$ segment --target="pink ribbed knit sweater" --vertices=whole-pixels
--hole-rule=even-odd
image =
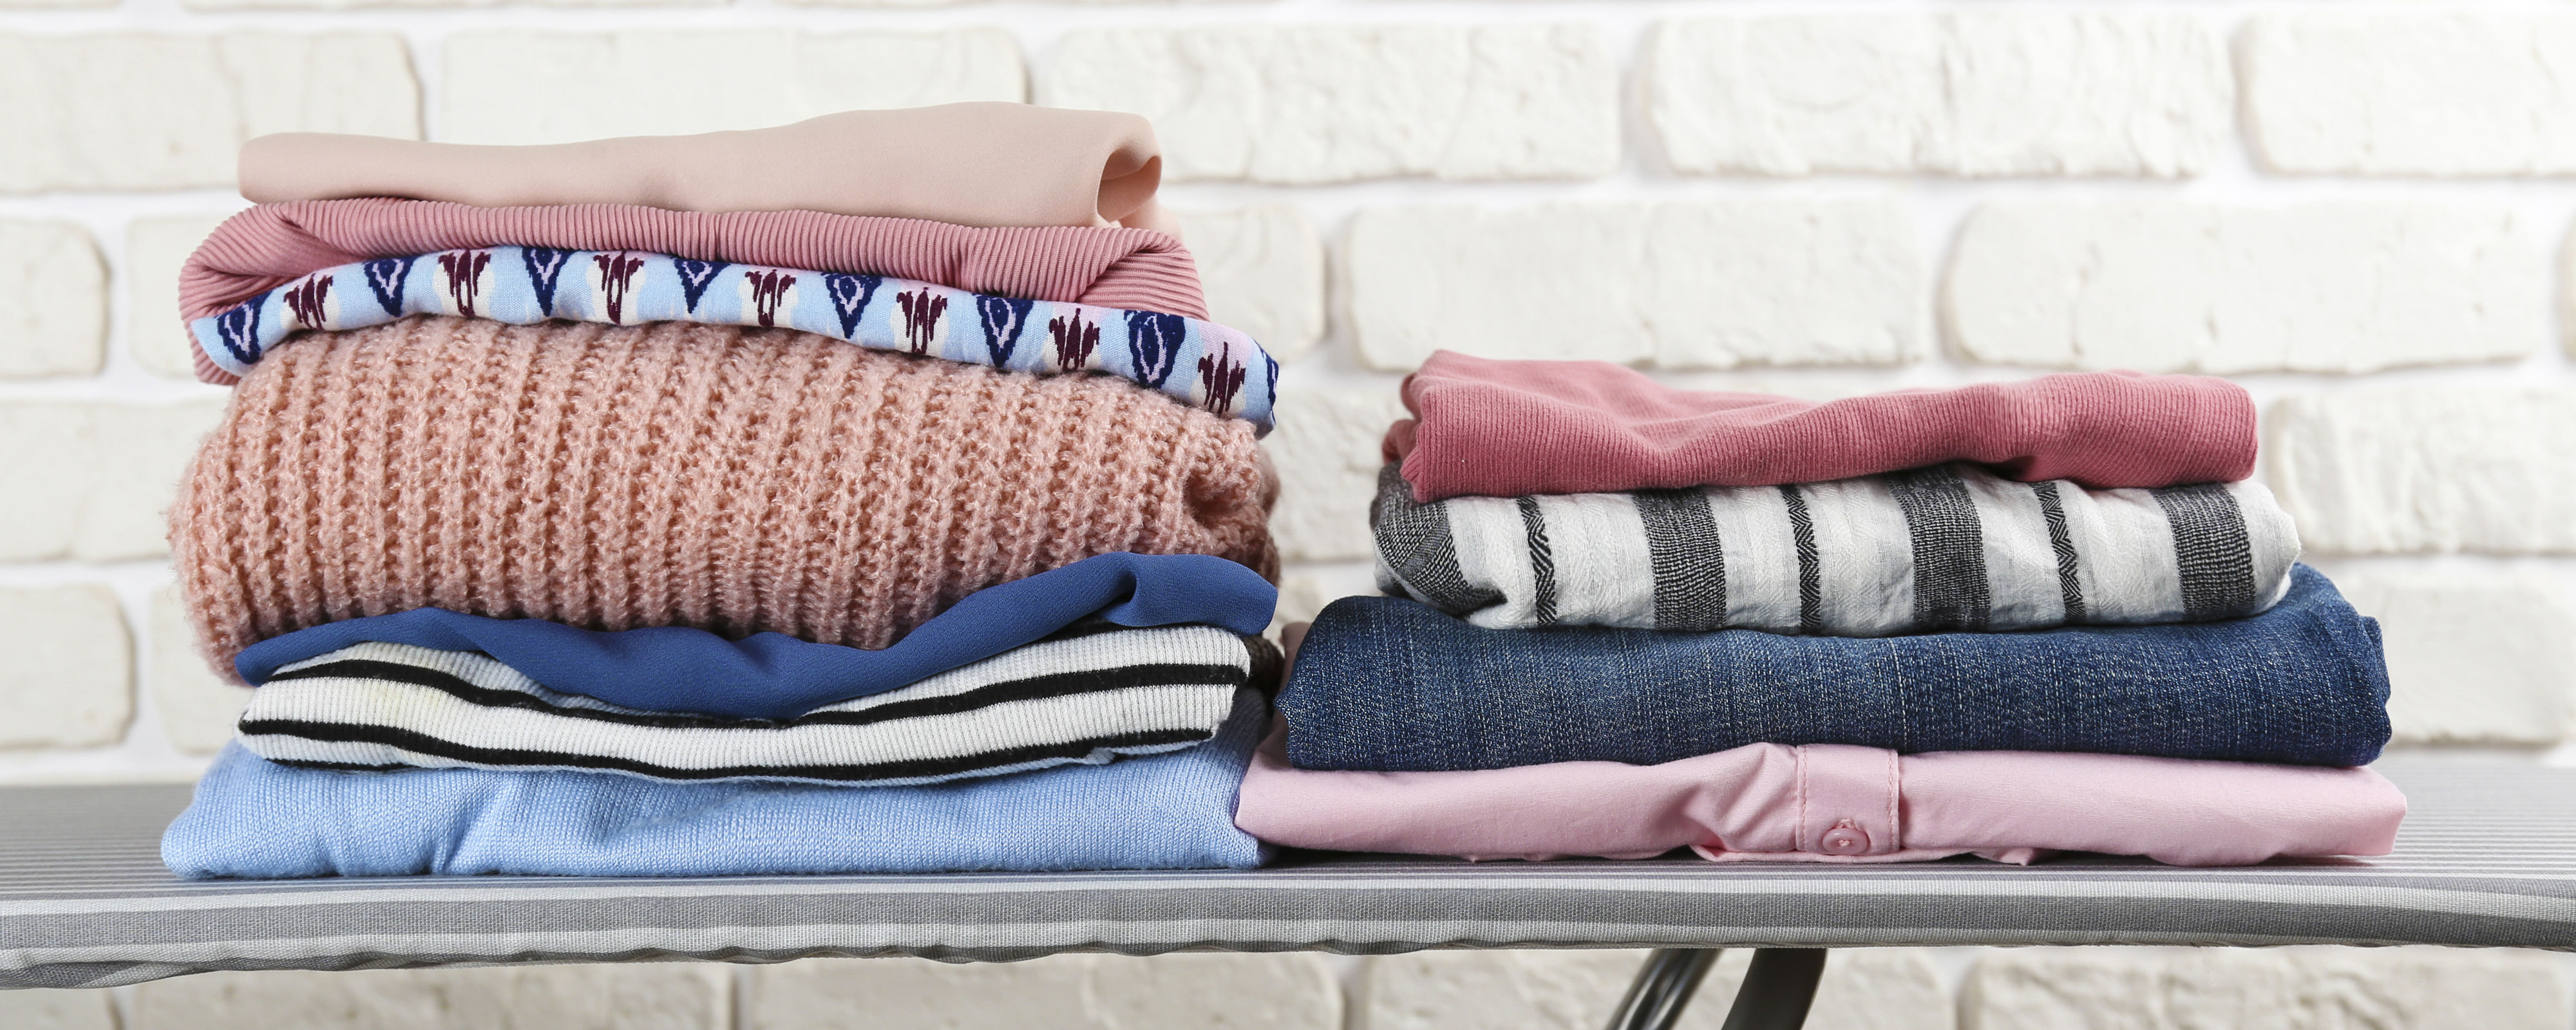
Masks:
[[[1393,424],[1381,448],[1424,503],[1455,496],[1591,493],[1702,486],[1763,486],[1835,480],[1956,461],[1985,463],[2022,482],[2065,478],[2095,490],[2233,481],[2251,476],[2256,456],[2256,410],[2245,388],[2215,377],[2110,372],[2050,375],[2031,380],[1934,390],[1904,390],[1819,403],[1770,395],[1680,390],[1624,367],[1598,361],[1499,361],[1443,350],[1434,353],[1402,386],[1402,400],[1416,417]]]
[[[1217,554],[1274,576],[1278,560],[1265,526],[1273,491],[1248,424],[1192,409],[1118,378],[1031,375],[865,350],[806,333],[671,323],[625,328],[559,322],[525,327],[451,318],[413,318],[375,329],[317,333],[257,366],[193,461],[170,517],[181,592],[206,656],[229,675],[232,655],[253,641],[333,620],[432,606],[497,617],[539,617],[602,630],[677,624],[736,634],[775,630],[810,640],[881,648],[974,590],[1110,552]]]

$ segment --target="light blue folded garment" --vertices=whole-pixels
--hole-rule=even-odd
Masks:
[[[164,834],[163,861],[184,879],[467,874],[657,876],[1124,869],[1248,868],[1264,863],[1269,850],[1233,825],[1238,787],[1266,722],[1267,702],[1257,691],[1243,690],[1225,726],[1206,744],[1173,753],[943,785],[860,788],[734,781],[669,783],[613,774],[442,769],[393,772],[346,772],[278,766],[230,744],[198,785],[194,801]]]

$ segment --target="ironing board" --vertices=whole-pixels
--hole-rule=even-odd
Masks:
[[[2430,764],[2382,766],[2412,805],[2395,853],[2387,858],[2291,861],[2247,868],[2188,869],[2104,856],[2066,856],[2026,868],[1967,859],[1894,865],[1716,865],[1689,859],[1472,864],[1443,859],[1291,852],[1263,870],[656,879],[485,877],[179,882],[158,863],[158,835],[188,799],[183,785],[0,788],[0,987],[103,987],[210,970],[386,968],[443,964],[701,959],[764,962],[815,956],[915,956],[954,961],[1006,961],[1076,950],[1143,955],[1178,950],[1400,952],[1431,948],[1656,948],[1613,1026],[1657,1027],[1685,1001],[1719,947],[1762,948],[1729,1027],[1797,1027],[1827,948],[1894,945],[2273,944],[2445,945],[2576,949],[2576,769]]]

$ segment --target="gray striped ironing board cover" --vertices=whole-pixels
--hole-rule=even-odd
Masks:
[[[2576,769],[2385,764],[2412,802],[2396,854],[2382,859],[2292,862],[2242,869],[2182,869],[2111,857],[2069,857],[2027,868],[1964,860],[1885,866],[1719,866],[1688,859],[1503,863],[1300,853],[1259,871],[642,879],[484,877],[180,883],[159,865],[157,835],[187,798],[178,786],[0,788],[0,987],[103,987],[207,970],[377,968],[448,963],[712,959],[763,961],[822,955],[905,955],[995,961],[1082,950],[1145,954],[1184,949],[1382,953],[1447,947],[1834,946],[1902,945],[2415,943],[2576,948]]]

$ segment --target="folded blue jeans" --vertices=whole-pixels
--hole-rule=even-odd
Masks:
[[[1249,868],[1266,861],[1268,850],[1233,824],[1238,787],[1266,724],[1267,704],[1257,691],[1243,690],[1216,738],[1182,751],[949,784],[862,788],[748,781],[662,782],[609,773],[464,769],[358,772],[298,768],[267,762],[232,742],[199,783],[193,803],[166,831],[161,854],[171,871],[186,879],[465,874],[657,876],[1129,869]]]
[[[1653,765],[1756,743],[1861,745],[1911,753],[1968,750],[2061,751],[2343,766],[2372,762],[2388,739],[2387,681],[2377,624],[2357,613],[2319,572],[2299,565],[2284,600],[2268,612],[2237,620],[2179,625],[2070,627],[2015,633],[1944,633],[1874,639],[1785,636],[1753,630],[1681,632],[1593,627],[1485,630],[1408,599],[1346,598],[1325,608],[1305,638],[1279,700],[1291,765],[1318,770],[1453,771],[1593,760]]]
[[[482,652],[552,691],[587,696],[632,709],[785,720],[826,705],[891,691],[1030,643],[1093,615],[1129,628],[1205,623],[1250,636],[1265,631],[1276,603],[1276,588],[1241,564],[1208,555],[1145,555],[1111,553],[977,591],[881,651],[818,643],[771,632],[734,640],[690,627],[654,627],[602,633],[538,619],[494,619],[431,608],[332,622],[261,641],[240,652],[235,668],[248,684],[263,684],[285,666],[363,643],[394,643],[437,650]]]

